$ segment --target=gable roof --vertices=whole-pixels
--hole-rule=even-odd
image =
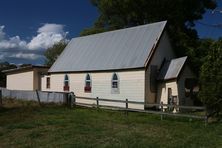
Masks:
[[[81,37],[73,38],[59,57],[49,70],[49,72],[59,72],[90,71],[109,70],[130,69],[137,68],[141,68],[145,67],[145,62],[152,50],[158,42],[165,27],[167,21],[162,21],[164,22],[159,22],[140,26],[118,30],[102,33]]]
[[[187,59],[187,56],[184,57],[173,59],[170,61],[166,61],[161,69],[159,74],[157,78],[157,80],[165,80],[176,79],[179,75]]]

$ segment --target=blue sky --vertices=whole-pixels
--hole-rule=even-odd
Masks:
[[[199,37],[202,38],[210,38],[219,39],[217,38],[222,37],[222,0],[217,0],[218,4],[217,9],[216,7],[215,11],[209,10],[205,13],[203,18],[202,20],[198,20],[195,27],[198,32]],[[220,24],[220,27],[213,27],[216,25]]]
[[[44,64],[44,58],[43,54],[46,48],[50,47],[56,42],[62,39],[66,39],[68,40],[79,35],[82,30],[93,25],[94,20],[97,18],[98,14],[97,9],[91,5],[89,0],[1,0],[0,13],[0,61],[7,61],[11,63],[20,64],[24,63],[39,64]],[[205,15],[203,20],[199,20],[196,24],[196,28],[200,37],[206,37],[217,38],[222,35],[222,28],[210,27],[206,25],[213,24],[222,24],[222,13],[216,12],[213,15],[211,11],[207,11]],[[217,8],[222,10],[222,0],[218,0],[219,4]]]

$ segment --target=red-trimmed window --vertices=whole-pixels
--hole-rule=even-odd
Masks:
[[[64,91],[69,91],[69,78],[67,74],[66,74],[64,78],[64,88],[63,86]]]
[[[86,75],[85,84],[84,91],[88,93],[92,92],[91,91],[91,78],[89,74]]]

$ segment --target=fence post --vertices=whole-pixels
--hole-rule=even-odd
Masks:
[[[163,112],[163,104],[162,100],[160,104],[161,108],[161,112]],[[161,120],[163,120],[163,114],[161,114]]]
[[[126,99],[126,115],[128,115],[128,99]]]
[[[41,104],[39,94],[37,89],[36,88],[36,93],[38,102],[41,107]]]
[[[68,99],[67,103],[68,107],[70,104],[70,108],[74,107],[74,104],[77,104],[75,103],[76,101],[76,97],[74,93],[73,92],[69,92],[71,93],[68,93],[68,97],[67,101]]]
[[[2,105],[2,90],[0,90],[0,108]]]
[[[74,93],[73,94],[73,104],[72,102],[73,107],[76,107],[76,97]]]
[[[68,102],[69,94],[64,92],[63,95],[63,104],[67,106],[68,104]]]
[[[99,99],[100,98],[96,97],[96,103],[98,109],[99,107]]]

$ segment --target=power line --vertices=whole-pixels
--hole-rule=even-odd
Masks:
[[[222,13],[222,10],[218,9],[214,10],[211,12],[213,14],[217,12],[220,13]]]
[[[222,24],[218,23],[220,24],[211,24],[198,21],[197,22],[197,23],[202,25],[214,28],[222,29]],[[216,9],[212,11],[211,14],[213,15],[218,12],[219,13],[221,13],[222,15],[222,9]]]
[[[196,21],[198,24],[203,25],[209,27],[215,28],[222,29],[222,24],[210,24],[198,21]]]

